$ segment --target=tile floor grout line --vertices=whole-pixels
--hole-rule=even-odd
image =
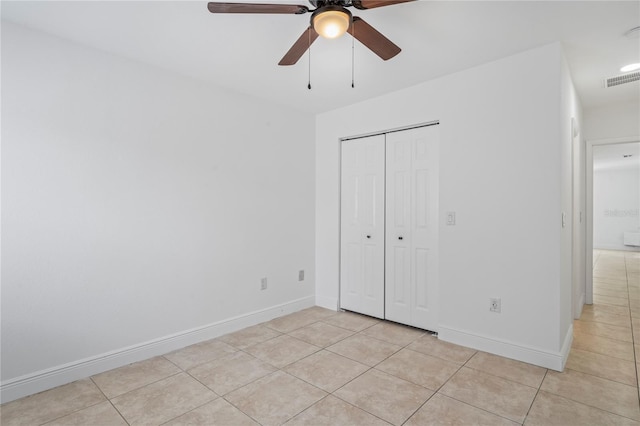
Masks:
[[[255,418],[247,413],[246,413],[239,407],[234,404],[229,400],[223,396],[221,398],[223,399],[229,404],[258,424],[258,425],[263,426],[263,424]]]
[[[192,375],[188,372],[185,372],[188,374],[213,392],[221,398],[223,398],[227,395],[253,383],[276,372],[282,370],[274,365],[245,351],[241,349],[237,349],[239,350],[235,353],[241,352],[270,366],[276,369],[276,371],[273,371],[262,376],[254,379],[225,393],[224,395],[220,395],[208,386],[203,383],[198,379]],[[218,360],[224,357],[219,357]],[[213,360],[209,362],[216,361]]]
[[[233,390],[228,392],[224,395],[220,395],[220,399],[221,398],[229,404],[254,421],[259,425],[264,425],[260,421],[249,414],[242,410],[242,408],[234,404],[234,403],[225,397],[236,391],[256,382],[257,381],[270,375],[272,375],[282,370],[278,369],[277,370],[263,376],[237,388]],[[276,368],[278,367],[273,366]]]
[[[638,388],[637,375],[637,364],[633,361],[631,361],[607,354],[592,351],[584,349],[580,349],[574,348],[575,349],[594,354],[608,357],[613,358],[627,362],[634,362],[634,368],[636,371],[636,388]],[[573,371],[576,371],[580,373],[585,374],[602,379],[607,380],[629,386],[633,386],[627,383],[621,382],[617,380],[614,380],[608,377],[604,377],[589,373],[586,373],[575,369],[567,368]],[[631,325],[630,329],[632,334],[632,341],[633,339],[633,323],[631,315],[630,305],[627,305],[627,311],[628,311],[627,315],[618,315],[629,318],[630,323]],[[590,306],[599,306],[603,305],[612,306],[617,306],[604,303],[600,303],[596,304],[595,303]],[[633,340],[632,342],[631,342],[634,355],[634,361],[635,359],[635,348]],[[597,262],[594,262],[594,269]],[[598,253],[598,261],[600,256]],[[628,283],[627,285],[627,292],[628,290]],[[616,315],[615,313],[610,315]],[[582,321],[579,318],[578,321]],[[593,321],[597,323],[599,321]],[[614,338],[609,340],[615,340]],[[640,399],[640,392],[639,397]]]
[[[77,409],[60,416],[48,420],[43,423],[38,423],[39,426],[45,426],[50,423],[81,411],[95,406],[104,402],[108,402],[108,398],[107,400],[103,400],[89,405],[82,408]]]
[[[288,419],[284,422],[280,425],[284,425],[302,414],[323,401],[332,394],[328,393],[319,400],[313,403],[301,411],[297,413],[289,419]]]
[[[602,380],[603,380],[617,384],[632,387],[637,387],[637,386],[627,383],[626,383],[606,377],[598,376],[594,374],[584,372],[573,368],[565,367],[565,370],[569,370],[592,377]]]
[[[607,409],[603,408],[590,404],[580,401],[575,400],[565,395],[561,395],[549,390],[544,390],[540,389],[540,391],[548,393],[557,397],[559,397],[578,404],[587,407],[593,408],[613,415],[619,417],[631,420],[637,423],[639,420],[630,417],[622,414],[616,413]]]
[[[573,349],[579,350],[585,352],[589,352],[589,353],[616,359],[617,360],[634,363],[633,362],[635,361],[625,358],[621,358],[620,356],[608,354],[600,352],[596,352],[593,350],[586,349],[574,347]],[[626,343],[632,344],[632,342],[623,342]],[[635,356],[634,354],[634,358],[635,360]]]
[[[536,393],[530,404],[528,409],[525,415],[524,419],[522,423],[523,424],[525,423],[528,416],[541,390],[541,388],[548,373],[549,373],[549,369],[546,369],[545,373],[541,382],[537,389]]]
[[[638,394],[638,399],[640,402],[640,383],[638,383],[638,366],[635,348],[635,341],[633,325],[633,318],[631,310],[631,298],[629,284],[629,280],[627,268],[626,264],[627,262],[625,253],[624,259],[625,285],[627,293],[627,303],[628,317],[630,321],[630,328],[631,332],[632,346],[634,361],[632,361],[634,365],[635,377],[635,387]],[[611,380],[610,378],[605,378],[594,375],[591,375],[599,378],[613,381],[617,383],[622,383],[615,380]],[[606,277],[602,277],[602,279],[608,279],[614,281],[618,281]],[[599,261],[600,255],[599,253],[597,258]],[[595,262],[593,270],[595,271],[595,267],[596,263]],[[594,275],[594,285],[596,280]]]
[[[367,413],[391,425],[394,424],[393,423],[373,413],[362,407],[357,406],[335,394],[339,390],[346,386],[360,377],[374,369],[379,372],[384,373],[393,377],[421,387],[430,390],[429,389],[393,375],[376,369],[373,367],[369,367],[368,369],[352,379],[347,382],[329,394],[330,395],[346,403]],[[411,418],[415,413],[414,411],[403,423],[403,424]]]
[[[522,385],[521,383],[518,383],[483,371],[474,369],[472,367],[468,367],[467,365],[471,359],[475,357],[479,353],[483,351],[476,350],[476,353],[469,358],[447,381],[447,382],[452,378],[464,367],[487,374],[494,377],[501,378],[510,382]],[[494,412],[492,412],[480,407],[478,407],[467,402],[459,400],[451,396],[444,394],[446,393],[441,393],[441,395],[454,399],[460,402],[474,407],[481,410],[485,411],[494,415],[522,425],[526,419],[526,415],[521,423],[509,418]],[[446,383],[445,383],[438,389],[438,393],[439,393]],[[548,369],[545,369],[545,378],[548,371]],[[532,400],[532,404],[535,399],[535,395]],[[542,385],[542,381],[540,385]]]
[[[361,363],[359,363],[368,367],[370,367],[329,394],[351,405],[354,405],[334,394],[336,392],[363,375],[374,369],[379,372],[386,374],[398,379],[414,385],[419,386],[430,391],[432,390],[426,387],[404,379],[378,369],[376,367],[404,349],[419,339],[425,337],[426,332],[414,339],[373,366],[371,366]],[[434,392],[426,401],[403,422],[403,424],[411,418],[436,392]],[[356,407],[388,423],[391,423],[368,411],[360,407]],[[360,362],[343,355],[329,351],[339,356],[342,356],[356,362]],[[364,334],[362,335],[381,341],[383,340]],[[382,341],[389,344],[391,342]],[[378,323],[378,324],[384,321],[384,320]]]
[[[89,378],[103,395],[109,403],[120,416],[126,424],[130,426],[129,422],[113,403],[110,398],[106,396],[103,391],[94,380],[93,376],[90,376]]]
[[[412,417],[437,394],[439,394],[439,392],[443,387],[453,377],[466,365],[466,363],[478,353],[477,351],[472,355],[471,355],[467,361],[459,366],[454,373],[449,376],[437,389],[433,391],[433,394],[414,411],[407,419],[403,424],[407,422]],[[447,396],[443,394],[439,395]],[[437,359],[442,359],[441,357]],[[465,403],[460,401],[458,402]],[[432,389],[426,388],[430,390]],[[412,349],[407,349],[410,350]]]
[[[392,423],[384,419],[373,413],[371,413],[363,408],[355,406],[355,405],[350,402],[343,399],[338,396],[333,394],[334,393],[329,393],[324,399],[329,396],[331,396],[349,405],[381,420],[382,421],[392,425]]]
[[[582,334],[591,336],[604,339],[611,340],[612,340],[616,342],[629,343],[633,343],[633,340],[630,341],[626,340],[618,339],[606,336],[590,333],[582,331],[577,331],[578,334]],[[574,336],[576,332],[575,328],[574,327]],[[631,329],[626,329],[625,327],[625,330],[627,330],[631,331]]]
[[[216,393],[212,391],[216,396],[217,397],[212,400],[206,402],[196,407],[167,420],[162,423],[161,423],[157,426],[162,426],[182,416],[192,412],[204,406],[221,398],[222,397],[216,394]]]
[[[244,414],[259,424],[261,424],[260,422],[249,414],[245,412],[239,407],[235,405],[224,397],[231,393],[250,385],[261,379],[278,372],[281,372],[309,384],[310,385],[315,387],[328,394],[330,394],[322,389],[297,377],[292,375],[284,370],[284,368],[295,363],[302,359],[306,358],[323,350],[323,347],[319,350],[300,359],[286,365],[281,368],[274,365],[246,351],[253,346],[267,342],[274,339],[285,335],[300,341],[304,341],[288,334],[275,330],[276,331],[282,334],[249,346],[243,349],[237,347],[230,344],[228,344],[238,350],[234,353],[241,352],[270,366],[276,369],[275,371],[269,373],[255,379],[236,388],[231,390],[223,395],[219,395],[212,389],[193,376],[187,371],[185,371],[188,375],[192,377],[208,389],[210,389],[214,394],[223,399]],[[314,405],[320,401],[316,401],[316,402],[310,405],[307,409]],[[215,359],[225,358],[223,356]],[[298,412],[297,414],[291,418],[293,418],[299,414]],[[290,333],[299,329],[288,332]],[[191,370],[198,366],[194,366]],[[210,403],[210,401],[202,405]],[[216,359],[207,362],[212,362]],[[327,396],[325,395],[322,399],[323,399]],[[233,353],[226,355],[225,356],[233,354]],[[317,347],[317,345],[312,345]],[[285,421],[292,420],[289,419]],[[203,363],[202,365],[207,364]],[[311,343],[305,342],[309,344]],[[182,415],[187,413],[183,413]],[[274,330],[269,327],[272,330]]]
[[[434,392],[415,410],[403,421],[401,425],[405,425],[412,417],[416,415],[416,413],[422,409],[437,393],[438,392]]]
[[[297,413],[289,419],[284,422],[286,423],[309,409],[327,398],[327,397],[331,396],[371,415],[384,421],[388,423],[387,421],[372,413],[363,408],[356,406],[334,394],[335,392],[354,380],[367,372],[374,368],[370,366],[370,368],[357,376],[343,385],[331,392],[325,390],[309,382],[302,378],[296,376],[286,371],[282,370],[281,371],[286,374],[294,378],[302,381],[326,393],[321,399],[313,403],[301,411]]]
[[[467,366],[465,363],[464,367],[480,373],[488,375],[519,385],[524,386],[534,389],[540,388],[538,387],[527,384],[513,380],[513,379],[497,375],[478,368],[475,368],[471,366]],[[543,368],[548,371],[548,369],[541,367],[542,368]],[[545,372],[545,377],[546,375],[546,370]],[[512,360],[515,361],[517,360]]]
[[[350,332],[353,333],[350,335],[333,342],[327,346],[322,347],[320,348],[324,349],[329,346],[331,346],[340,342],[348,338],[353,336],[358,333],[351,330],[343,329],[345,328],[334,326]],[[288,333],[286,334],[290,336],[297,339],[309,344],[311,344],[315,346],[319,346],[318,345],[294,336],[292,336]],[[318,323],[322,322],[322,323],[327,325],[331,325],[332,324],[325,323],[322,321],[318,321]],[[290,333],[294,332],[301,329],[298,329],[291,332]]]
[[[479,410],[483,411],[492,415],[498,417],[502,418],[514,423],[522,425],[524,423],[524,419],[522,423],[521,423],[505,416],[488,410],[485,408],[480,407],[469,402],[463,401],[455,397],[439,392],[437,392],[437,394],[443,397],[449,398],[458,402],[469,406]]]
[[[441,385],[434,391],[433,395],[418,408],[409,418],[409,419],[418,411],[430,400],[437,394],[443,397],[446,397],[490,414],[516,423],[520,423],[500,414],[493,412],[481,407],[479,407],[468,402],[460,400],[454,397],[441,392],[444,386],[464,367],[490,375],[495,377],[502,378],[486,372],[468,367],[467,365],[469,361],[482,351],[472,349],[476,352],[468,358],[465,362],[461,364],[455,372]],[[503,379],[514,383],[522,385],[521,383],[515,382],[508,379]],[[549,369],[545,369],[545,376]],[[430,390],[432,389],[426,388]]]
[[[127,425],[131,426],[131,424],[124,416],[113,403],[109,398],[108,400],[109,404],[110,404]]]
[[[627,281],[627,294],[629,305],[629,313],[631,320],[631,330],[632,346],[634,357],[634,362],[636,381],[636,388],[638,395],[638,399],[640,402],[640,383],[638,383],[638,360],[636,355],[635,346],[635,342],[633,322],[633,317],[631,311],[631,297],[629,285],[629,275],[627,266],[626,253],[625,255],[625,273]]]
[[[180,372],[175,373],[154,381],[152,382],[147,383],[144,385],[115,396],[108,398],[110,401],[139,390],[151,385],[170,378],[185,373],[186,375],[186,372],[181,370]]]
[[[159,356],[163,358],[163,359],[167,361],[179,369],[184,372],[186,372],[186,370],[184,370],[178,365],[165,356],[165,355],[169,355],[168,354],[176,351],[173,351]],[[151,359],[153,358],[148,358]],[[130,365],[132,364],[127,364]]]

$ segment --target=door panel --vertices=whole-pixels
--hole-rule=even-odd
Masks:
[[[424,310],[428,309],[429,299],[428,294],[428,290],[429,262],[429,250],[418,248],[415,251],[414,267],[416,280],[415,295],[415,306],[417,310]]]
[[[385,147],[383,135],[342,142],[341,197],[341,250],[340,273],[340,307],[384,319],[384,160]]]
[[[385,313],[387,319],[431,330],[437,331],[438,285],[438,171],[439,158],[437,125],[388,134],[386,141],[388,154],[386,163],[387,175],[386,189],[388,202],[393,200],[394,205],[387,205],[386,230],[387,245],[385,282],[386,294]],[[397,258],[400,254],[399,247],[404,248],[402,259]],[[398,294],[407,295],[402,301],[397,298]],[[402,274],[395,269],[403,267]]]

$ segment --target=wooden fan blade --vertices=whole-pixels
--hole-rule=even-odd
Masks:
[[[284,66],[289,65],[294,65],[301,57],[307,50],[313,42],[317,39],[318,35],[316,31],[310,26],[309,26],[298,39],[280,61],[278,65]]]
[[[393,5],[401,3],[410,2],[416,0],[352,0],[352,5],[356,8],[362,10],[376,8],[380,7]]]
[[[309,10],[306,6],[300,5],[274,4],[233,3],[208,2],[208,10],[212,13],[238,13],[261,14],[303,14],[308,12]]]
[[[376,54],[385,61],[392,58],[400,53],[401,49],[374,28],[359,17],[353,17],[353,21],[351,26],[348,31],[351,35]]]

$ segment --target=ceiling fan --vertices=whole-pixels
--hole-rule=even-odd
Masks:
[[[391,59],[399,53],[401,49],[378,31],[362,19],[352,15],[346,7],[354,7],[360,10],[364,10],[414,1],[416,0],[308,0],[315,9],[310,9],[305,5],[279,4],[233,3],[208,2],[208,10],[212,13],[267,14],[294,14],[298,15],[311,12],[310,25],[298,39],[280,61],[277,65],[292,65],[296,63],[319,35],[328,38],[336,38],[347,32],[384,60]]]

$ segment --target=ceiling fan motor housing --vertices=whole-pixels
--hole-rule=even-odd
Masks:
[[[346,9],[345,7],[337,5],[325,5],[315,10],[312,14],[310,20],[311,27],[313,27],[316,32],[326,38],[335,38],[345,33],[351,26],[353,21],[351,12]]]
[[[352,1],[350,0],[309,0],[309,1],[314,7],[318,9],[323,7],[326,6],[351,6]]]

